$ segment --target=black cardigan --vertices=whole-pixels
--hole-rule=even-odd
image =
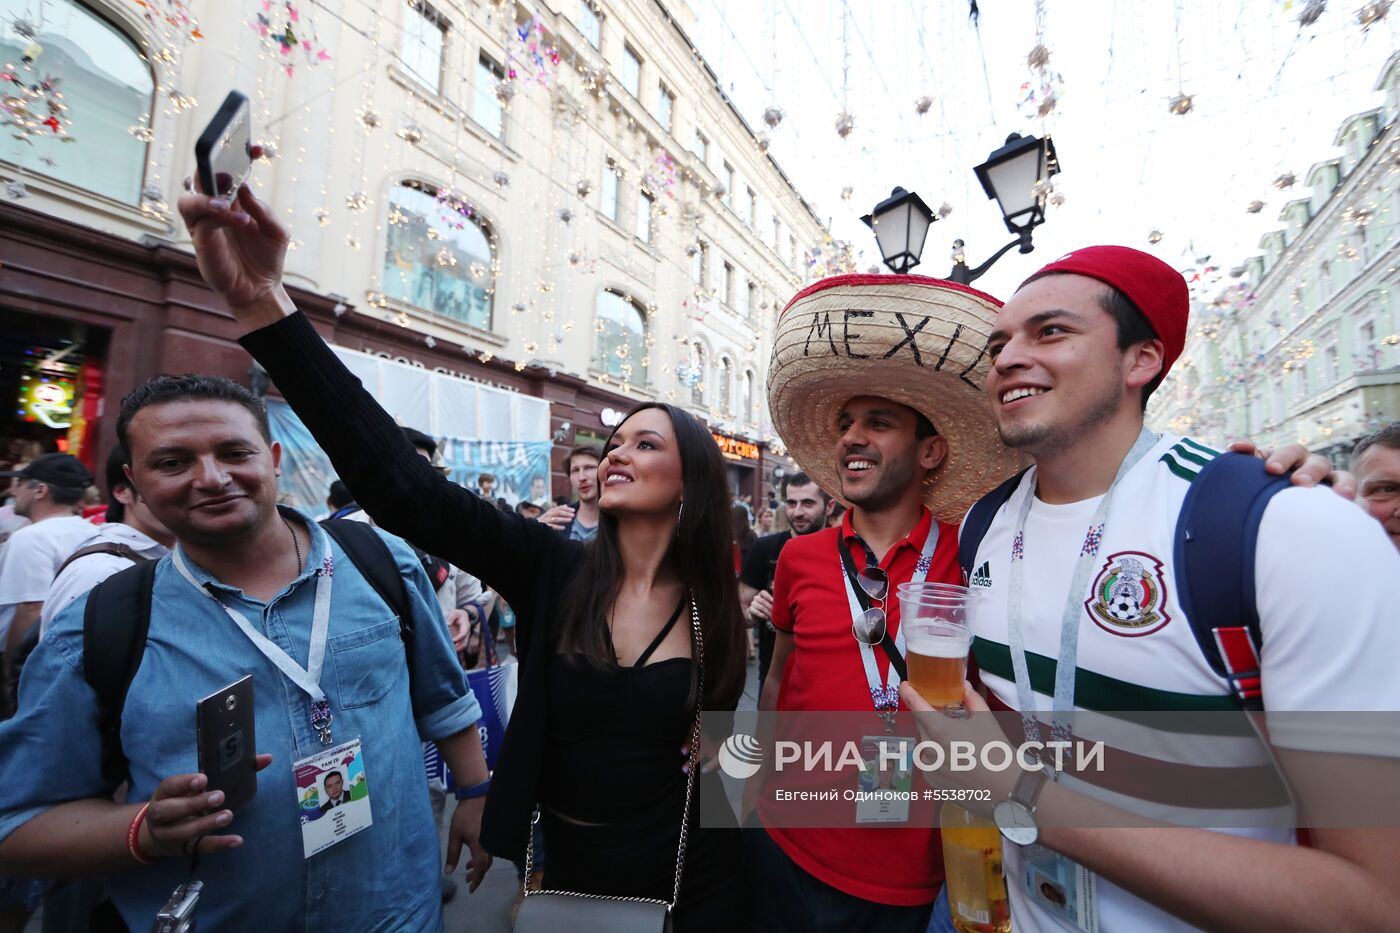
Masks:
[[[518,695],[501,748],[483,818],[482,843],[496,857],[523,859],[530,818],[538,801],[545,739],[547,673],[561,601],[581,561],[584,545],[568,540],[543,523],[502,511],[438,473],[417,453],[402,431],[320,337],[300,311],[242,338],[240,342],[260,364],[328,455],[340,477],[379,526],[456,565],[499,592],[517,614],[516,643],[521,662]],[[537,641],[544,650],[531,650]]]

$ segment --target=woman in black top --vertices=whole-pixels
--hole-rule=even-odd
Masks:
[[[732,561],[728,490],[719,453],[705,427],[680,409],[658,404],[638,405],[615,430],[598,470],[600,523],[595,543],[568,542],[542,523],[499,510],[435,472],[293,306],[280,281],[288,234],[245,187],[232,207],[197,194],[180,199],[205,281],[223,295],[245,333],[242,340],[322,446],[357,500],[380,526],[476,575],[515,608],[521,667],[519,691],[482,818],[481,843],[495,856],[522,858],[533,811],[539,805],[548,851],[549,888],[670,900],[685,792],[684,754],[697,703],[698,669],[691,661],[690,602],[697,608],[704,640],[704,708],[734,709],[746,675],[744,639]],[[738,829],[700,829],[692,811],[681,893],[674,918],[678,929],[743,928],[746,912]]]

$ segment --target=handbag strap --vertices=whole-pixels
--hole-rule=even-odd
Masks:
[[[540,820],[540,809],[537,804],[532,817],[530,833],[526,850],[524,892],[526,897],[538,894],[558,894],[600,900],[658,904],[673,909],[679,898],[688,839],[689,821],[698,768],[704,689],[704,641],[698,609],[692,596],[690,600],[693,660],[697,667],[697,696],[696,713],[691,730],[690,749],[684,808],[682,814],[672,896],[669,902],[653,898],[615,896],[547,890],[531,891],[529,885],[534,868],[534,827]]]

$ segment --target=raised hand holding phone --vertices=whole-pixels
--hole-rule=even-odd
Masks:
[[[229,92],[219,109],[199,137],[195,147],[196,162],[201,188],[206,193],[221,197],[232,197],[248,178],[255,156],[251,138],[251,119],[249,103],[245,95],[234,90]]]
[[[231,196],[211,197],[196,172],[195,192],[180,197],[178,208],[190,233],[201,274],[209,286],[222,294],[229,307],[245,330],[254,330],[296,310],[281,286],[283,265],[290,240],[288,232],[275,218],[272,211],[252,194],[246,184],[241,184]],[[252,145],[248,151],[253,159],[259,156],[260,148]]]

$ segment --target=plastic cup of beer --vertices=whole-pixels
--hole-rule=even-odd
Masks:
[[[951,713],[965,713],[963,702],[963,687],[972,637],[967,624],[967,608],[970,597],[966,589],[945,584],[922,584],[900,586],[901,627],[905,638],[909,679],[915,690],[933,707]]]
[[[977,594],[966,586],[924,581],[922,582],[906,582],[897,585],[896,590],[897,595],[907,593],[917,594],[921,597],[934,599],[943,598],[970,600],[974,598]]]

